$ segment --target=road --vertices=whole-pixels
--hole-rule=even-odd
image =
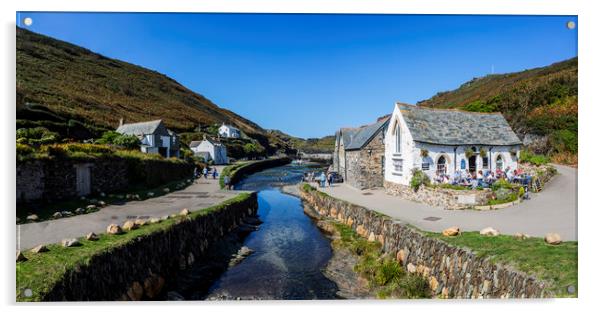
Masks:
[[[411,224],[423,230],[439,232],[448,227],[457,226],[466,231],[478,231],[486,227],[492,227],[498,230],[503,234],[525,233],[534,236],[542,237],[551,232],[558,233],[565,240],[577,240],[577,169],[560,165],[554,165],[559,172],[545,187],[540,193],[532,193],[532,199],[515,206],[503,209],[487,211],[461,210],[447,210],[409,201],[386,194],[382,188],[361,191],[341,183],[333,187],[319,189],[332,196],[388,215],[397,220]],[[372,195],[364,195],[367,191]]]
[[[199,210],[222,202],[235,196],[242,191],[232,191],[220,190],[218,180],[201,178],[187,188],[169,193],[165,195],[141,201],[131,201],[123,204],[107,206],[98,211],[93,213],[54,220],[17,225],[17,249],[23,250],[35,247],[40,244],[59,243],[62,239],[80,237],[90,232],[101,233],[106,232],[106,227],[112,223],[121,224],[127,220],[138,217],[142,218],[159,217],[180,212],[183,208],[187,208],[191,211]],[[218,172],[221,173],[223,167],[217,166]]]

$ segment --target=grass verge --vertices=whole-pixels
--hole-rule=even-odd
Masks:
[[[89,241],[84,238],[78,239],[82,245],[75,247],[64,247],[59,244],[52,244],[47,246],[48,252],[40,253],[22,252],[28,260],[16,263],[16,291],[17,301],[41,301],[46,293],[50,291],[55,284],[61,280],[66,273],[88,264],[96,256],[110,252],[129,243],[138,238],[148,236],[154,233],[169,230],[174,224],[185,219],[195,219],[213,212],[219,211],[229,205],[247,200],[253,194],[247,193],[242,193],[233,198],[214,206],[195,211],[186,217],[180,216],[168,219],[155,224],[145,225],[137,229],[118,235],[99,234],[99,241]],[[27,298],[24,293],[25,289],[31,289],[32,295]]]
[[[367,279],[371,290],[375,291],[377,297],[382,299],[389,298],[430,298],[431,296],[429,285],[425,279],[421,276],[406,272],[403,268],[391,254],[382,254],[382,249],[379,242],[371,242],[361,237],[352,229],[346,225],[336,222],[332,222],[340,237],[332,242],[334,246],[350,250],[353,253],[358,256],[359,260],[353,269],[362,276]]]
[[[452,245],[467,248],[474,252],[477,256],[490,258],[493,262],[507,265],[524,272],[533,275],[539,279],[550,283],[549,290],[558,297],[577,297],[578,243],[574,241],[564,242],[559,245],[549,245],[541,238],[518,239],[512,236],[502,235],[491,237],[482,236],[477,232],[464,232],[460,235],[455,237],[444,237],[439,233],[423,232],[428,236],[439,239]],[[573,286],[575,289],[574,293],[568,293],[568,286]]]

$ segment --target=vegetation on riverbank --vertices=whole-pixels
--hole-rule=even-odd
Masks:
[[[17,301],[40,301],[64,275],[81,267],[88,265],[95,256],[107,253],[114,249],[154,233],[168,230],[181,221],[188,219],[194,219],[223,209],[229,205],[247,200],[253,194],[247,193],[241,193],[235,197],[217,205],[192,212],[187,217],[179,216],[171,218],[152,224],[147,224],[136,229],[117,235],[100,234],[98,241],[91,241],[79,237],[80,246],[64,247],[59,244],[53,244],[46,246],[50,251],[41,253],[22,252],[27,259],[26,261],[17,262],[16,269],[16,291]],[[26,288],[31,290],[31,296],[26,296]]]
[[[389,298],[429,298],[431,295],[428,283],[422,276],[407,273],[403,268],[391,254],[382,254],[382,247],[379,242],[371,242],[361,237],[351,228],[343,224],[333,221],[332,224],[335,228],[339,237],[332,242],[334,246],[349,250],[359,258],[359,262],[355,265],[354,270],[368,281],[371,290],[375,291],[377,297],[382,299]]]
[[[521,239],[506,235],[490,237],[480,235],[479,232],[464,232],[454,237],[446,237],[438,233],[422,232],[428,236],[439,239],[452,245],[467,248],[474,252],[478,256],[490,258],[492,262],[509,265],[521,271],[533,275],[539,279],[549,283],[548,289],[557,297],[577,297],[578,242],[574,241],[569,241],[556,245],[549,245],[541,238],[531,238]],[[571,285],[575,289],[572,294],[568,290]]]

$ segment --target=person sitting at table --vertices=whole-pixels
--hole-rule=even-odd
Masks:
[[[480,169],[477,173],[476,178],[478,185],[481,186],[483,185],[483,179],[484,179],[483,175],[483,171],[481,170]]]

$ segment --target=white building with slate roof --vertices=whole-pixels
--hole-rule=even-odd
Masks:
[[[228,164],[229,160],[226,147],[221,143],[211,140],[206,137],[201,141],[192,141],[189,146],[196,156],[199,156],[205,159],[205,161],[213,161],[214,164]]]
[[[409,185],[412,175],[412,169],[422,169],[432,180],[439,174],[446,174],[452,177],[455,172],[468,170],[472,173],[488,170],[493,171],[497,169],[505,170],[509,167],[512,171],[518,168],[518,159],[522,143],[503,116],[499,113],[484,113],[468,112],[450,109],[433,109],[398,103],[394,108],[385,136],[385,187],[388,183],[405,185]]]
[[[239,138],[241,137],[241,133],[239,129],[231,125],[226,125],[228,124],[223,123],[220,127],[218,131],[219,136],[227,138]]]
[[[179,157],[179,138],[176,133],[166,128],[161,120],[124,124],[122,119],[120,121],[120,125],[117,129],[116,132],[127,135],[133,135],[139,138],[141,142],[141,151],[145,153],[154,153],[159,154],[165,157]]]

